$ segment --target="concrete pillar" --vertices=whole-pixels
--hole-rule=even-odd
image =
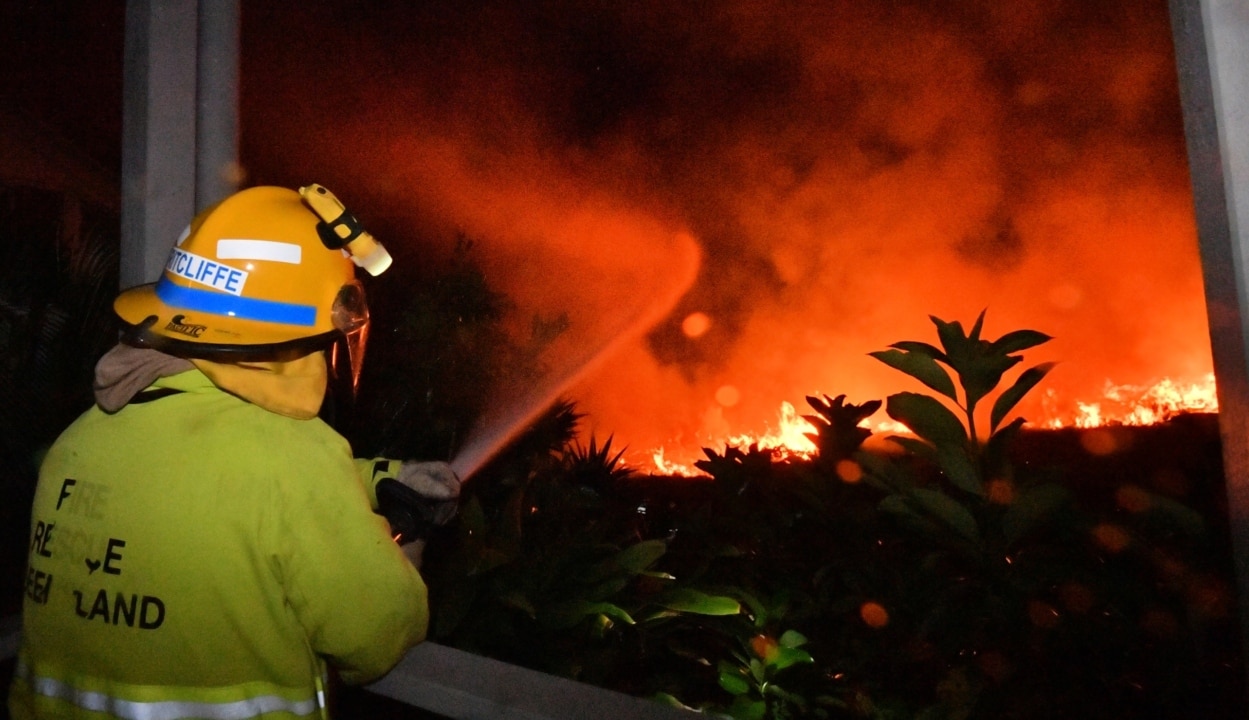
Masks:
[[[120,284],[124,288],[158,279],[170,247],[194,212],[197,20],[197,0],[127,0],[124,56],[121,245]]]
[[[1241,626],[1242,647],[1249,651],[1249,344],[1249,280],[1246,262],[1249,258],[1249,4],[1243,0],[1170,0],[1171,16],[1207,304],[1214,366],[1217,379],[1220,423]]]
[[[238,138],[237,108],[239,17],[239,0],[127,0],[126,11],[123,117],[121,243],[120,285],[124,288],[158,279],[170,247],[197,211],[228,195],[235,188]]]
[[[195,208],[197,212],[223,199],[238,189],[238,98],[240,9],[238,0],[202,0],[199,10],[196,148]]]

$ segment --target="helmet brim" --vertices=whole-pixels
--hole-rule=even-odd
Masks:
[[[231,316],[225,324],[217,322],[221,316],[169,305],[160,298],[155,283],[127,289],[114,300],[114,311],[125,325],[123,340],[129,344],[156,349],[183,357],[245,359],[272,359],[289,354],[303,354],[327,346],[342,335],[337,330],[308,335],[308,328],[248,320]]]

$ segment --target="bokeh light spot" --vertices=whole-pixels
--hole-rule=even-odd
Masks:
[[[761,634],[754,637],[750,640],[750,646],[753,653],[759,658],[767,662],[774,660],[779,654],[779,644],[775,639],[767,635]]]
[[[1146,511],[1150,508],[1151,502],[1150,495],[1144,490],[1137,486],[1128,484],[1119,487],[1116,492],[1116,503],[1123,509],[1133,513],[1141,513]]]
[[[1119,443],[1115,441],[1115,434],[1104,428],[1094,428],[1080,433],[1080,445],[1091,455],[1108,455],[1119,449]]]
[[[862,620],[870,627],[879,629],[885,627],[889,622],[889,615],[885,608],[878,603],[871,601],[867,601],[860,606],[859,613]]]
[[[1085,614],[1091,610],[1096,599],[1093,591],[1083,584],[1076,582],[1068,582],[1059,587],[1059,595],[1063,608],[1074,614]]]
[[[1013,672],[1013,665],[1002,653],[994,650],[990,650],[982,653],[978,656],[977,663],[983,673],[992,680],[1000,682],[1008,677]]]
[[[838,477],[844,482],[852,484],[857,483],[862,479],[863,473],[862,468],[859,463],[849,459],[842,459],[835,464],[835,471]]]
[[[987,499],[993,504],[1002,505],[1010,505],[1014,499],[1014,490],[1013,483],[1007,480],[999,479],[995,479],[988,482],[986,488]]]
[[[1079,306],[1083,300],[1083,293],[1078,287],[1068,284],[1063,284],[1053,287],[1050,291],[1048,299],[1051,305],[1060,310],[1072,310]]]
[[[734,385],[723,385],[715,392],[715,399],[717,403],[724,407],[730,407],[734,406],[740,402],[741,396],[740,392]]]
[[[1092,529],[1091,534],[1095,543],[1112,554],[1123,551],[1130,543],[1130,536],[1124,528],[1113,524],[1105,523],[1098,525]]]
[[[695,312],[686,316],[682,322],[682,331],[687,337],[694,338],[698,338],[704,334],[709,330],[711,323],[709,316],[701,312]]]

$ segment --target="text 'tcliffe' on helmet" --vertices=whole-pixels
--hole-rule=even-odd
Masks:
[[[278,187],[255,187],[238,192],[198,215],[174,246],[159,282],[126,290],[114,302],[114,310],[128,326],[124,336],[129,344],[157,349],[177,356],[225,361],[272,360],[300,357],[346,337],[354,379],[358,377],[369,322],[364,292],[355,275],[352,252],[362,248],[372,254],[370,271],[384,271],[390,257],[328,191],[313,184],[300,192]],[[305,200],[308,191],[316,192],[317,206]],[[365,242],[350,244],[363,234]],[[354,228],[355,235],[337,228]]]

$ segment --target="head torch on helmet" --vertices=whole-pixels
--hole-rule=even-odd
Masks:
[[[180,356],[220,360],[279,359],[307,354],[344,338],[360,347],[352,356],[353,374],[357,377],[369,320],[364,292],[354,273],[357,265],[377,275],[390,265],[390,256],[329,191],[317,184],[296,191],[275,187],[256,187],[241,191],[199,214],[175,245],[159,281],[125,291],[114,302],[115,311],[128,326],[125,340],[135,345],[154,348]]]

